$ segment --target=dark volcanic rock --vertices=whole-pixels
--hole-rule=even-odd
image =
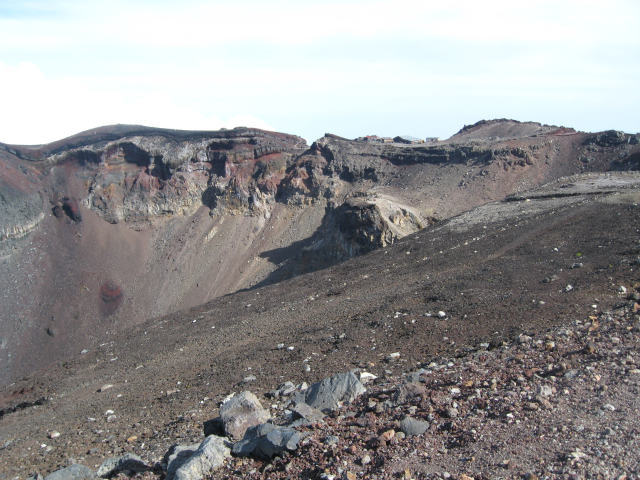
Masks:
[[[321,411],[326,412],[333,410],[343,403],[349,403],[366,391],[364,387],[353,372],[347,372],[338,374],[311,385],[307,391],[303,393],[303,401],[310,406]]]
[[[243,439],[235,444],[232,449],[233,455],[244,456],[253,456],[263,459],[270,459],[286,451],[292,451],[296,449],[301,439],[301,434],[292,428],[284,427],[277,427],[273,424],[265,423],[248,429]]]
[[[121,456],[108,459],[101,464],[96,473],[99,477],[106,478],[110,478],[120,473],[131,475],[149,470],[150,466],[145,463],[141,458],[136,455],[129,453]]]
[[[98,480],[99,477],[90,469],[84,465],[74,464],[70,466],[52,473],[45,477],[45,480]]]

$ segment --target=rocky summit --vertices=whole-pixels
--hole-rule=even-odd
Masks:
[[[208,132],[192,132],[119,125],[94,129],[46,146],[0,145],[0,283],[2,332],[0,342],[0,478],[258,478],[632,478],[638,468],[634,447],[637,374],[639,303],[640,136],[613,131],[588,133],[530,122],[491,120],[467,126],[448,140],[364,137],[351,140],[328,134],[310,145],[297,136],[246,128]]]

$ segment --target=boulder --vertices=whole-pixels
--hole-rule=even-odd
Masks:
[[[56,471],[45,477],[45,480],[97,480],[99,478],[93,470],[81,464],[74,464],[70,466]]]
[[[323,412],[310,406],[303,402],[297,402],[294,406],[290,408],[293,413],[296,425],[295,426],[299,425],[315,423],[322,421],[325,416]]]
[[[365,387],[361,383],[353,372],[347,372],[338,374],[311,385],[307,391],[300,395],[296,400],[301,400],[308,405],[316,409],[326,412],[331,411],[339,407],[343,403],[352,401],[366,391]]]
[[[261,424],[270,419],[270,415],[263,407],[255,395],[247,390],[225,401],[220,408],[220,414],[224,427],[225,433],[230,437],[236,440],[241,439],[249,427]]]
[[[270,459],[286,451],[292,451],[296,449],[301,439],[301,434],[292,428],[286,427],[278,427],[269,423],[265,423],[260,425],[252,427],[247,430],[243,439],[235,444],[232,449],[233,454],[239,456],[253,456],[262,459]]]
[[[168,469],[167,480],[199,480],[209,475],[216,469],[222,466],[226,458],[230,457],[230,450],[227,445],[225,439],[214,435],[209,435],[190,456],[186,456],[177,468],[173,468],[171,463]]]
[[[110,478],[120,473],[124,473],[128,475],[132,475],[136,473],[143,472],[149,470],[150,466],[145,463],[141,458],[136,455],[129,453],[127,454],[105,460],[97,470],[97,476],[104,478]]]
[[[161,462],[161,466],[166,472],[166,479],[172,479],[176,471],[185,461],[191,457],[198,448],[200,444],[183,445],[173,444],[165,454]]]

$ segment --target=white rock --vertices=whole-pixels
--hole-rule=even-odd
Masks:
[[[626,294],[627,292],[627,291],[626,287],[621,285],[620,287],[619,285],[618,292],[622,294]]]
[[[538,388],[538,394],[542,397],[550,397],[553,393],[552,387],[548,385],[539,385]]]
[[[448,315],[445,314],[447,313],[443,311],[438,311],[437,316],[440,318],[444,318]]]
[[[367,383],[376,379],[377,379],[377,376],[369,372],[364,371],[360,373],[360,379],[361,383]]]
[[[53,439],[60,437],[60,432],[56,431],[52,431],[48,433],[48,438]]]
[[[400,353],[398,352],[394,352],[388,355],[389,360],[390,359],[398,359],[400,357]]]

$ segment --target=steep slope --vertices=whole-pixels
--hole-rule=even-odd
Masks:
[[[0,434],[6,443],[0,453],[1,476],[23,478],[31,471],[51,472],[72,458],[92,467],[107,457],[127,450],[154,462],[176,441],[187,443],[202,439],[202,422],[215,417],[217,402],[233,390],[247,389],[242,379],[252,373],[257,378],[248,388],[261,394],[286,380],[310,382],[360,365],[382,377],[398,374],[438,355],[458,357],[486,342],[494,346],[521,333],[536,335],[552,325],[565,325],[628,301],[619,286],[631,287],[637,279],[640,190],[640,173],[581,174],[475,209],[342,264],[257,289],[229,295],[187,311],[147,321],[124,334],[106,337],[100,345],[75,354],[73,359],[2,389]],[[51,429],[62,433],[56,440],[45,438]],[[400,352],[399,360],[388,360],[391,352]],[[116,412],[109,419],[106,410]]]
[[[124,331],[152,317],[187,308],[240,289],[264,285],[327,266],[392,243],[406,235],[480,205],[577,172],[637,169],[638,137],[617,132],[587,134],[509,121],[483,122],[448,141],[431,144],[378,144],[326,135],[309,147],[297,136],[244,128],[214,132],[190,132],[123,125],[97,128],[48,145],[31,147],[0,145],[1,258],[0,295],[2,383],[69,355],[79,345],[95,345],[110,333]]]

